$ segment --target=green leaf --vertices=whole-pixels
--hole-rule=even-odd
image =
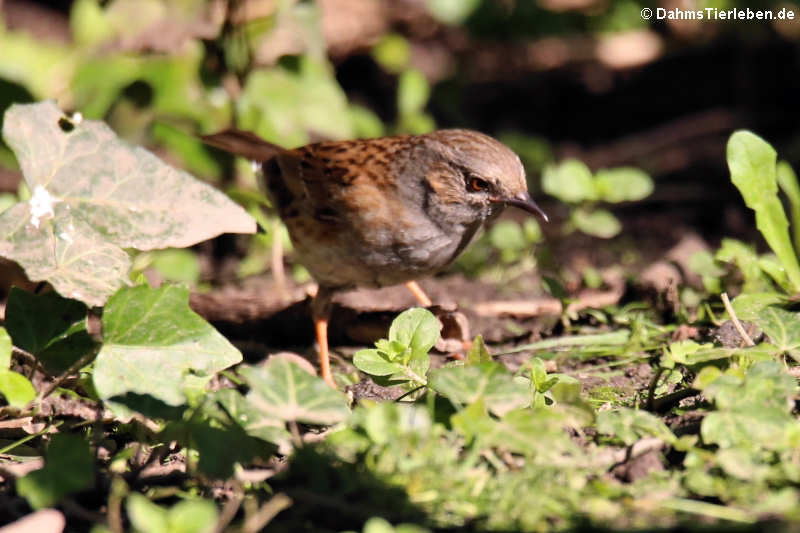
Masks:
[[[17,492],[26,499],[33,509],[39,509],[55,505],[61,501],[63,497],[90,487],[94,482],[94,458],[89,449],[89,443],[84,439],[75,435],[58,433],[53,436],[45,454],[45,466],[41,469],[30,473],[17,481]]]
[[[446,24],[457,25],[465,21],[480,5],[480,0],[426,0],[427,7],[431,14],[440,21]]]
[[[430,88],[427,80],[422,72],[415,69],[409,69],[401,73],[398,82],[397,102],[399,115],[403,116],[407,115],[411,115],[422,111],[430,96]]]
[[[11,338],[5,328],[0,327],[0,370],[4,370],[9,368],[11,363],[12,349],[13,346]],[[8,303],[5,310],[7,314]]]
[[[544,192],[561,200],[568,203],[577,203],[596,200],[597,194],[591,171],[583,162],[572,159],[568,159],[557,165],[548,165],[544,170],[542,180],[542,187]]]
[[[134,530],[143,533],[172,533],[169,528],[168,510],[154,503],[146,497],[138,493],[131,493],[126,500],[126,510]]]
[[[200,266],[197,254],[189,250],[183,249],[167,249],[152,252],[152,266],[168,280],[175,282],[196,285],[200,278]]]
[[[239,127],[256,133],[265,139],[286,146],[297,146],[310,142],[308,132],[313,132],[320,137],[334,139],[351,138],[353,131],[353,123],[348,108],[346,95],[337,83],[331,66],[308,56],[300,56],[297,60],[296,68],[278,67],[252,71],[246,80],[242,94],[236,104]]]
[[[789,200],[792,225],[793,239],[794,247],[796,253],[800,252],[800,184],[794,171],[790,164],[785,161],[778,161],[776,168],[776,175],[779,186]]]
[[[16,407],[23,407],[35,398],[36,392],[30,381],[24,375],[3,368],[0,372],[0,393],[6,400],[9,405]]]
[[[465,365],[469,366],[493,361],[491,355],[486,347],[482,335],[477,335],[473,341],[469,349],[466,354],[465,361]]]
[[[577,229],[586,234],[601,238],[611,238],[619,234],[621,230],[621,225],[619,221],[610,211],[603,209],[597,209],[590,211],[580,208],[572,210],[571,216],[571,220]]]
[[[131,393],[135,395],[148,395],[168,405],[175,406],[185,403],[187,393],[198,390],[218,371],[241,361],[241,353],[203,319],[188,307],[189,291],[185,287],[165,286],[159,289],[139,286],[122,289],[111,298],[106,306],[103,317],[104,344],[96,360],[93,378],[98,395],[103,399],[120,401],[122,396]],[[135,401],[130,407],[137,408]]]
[[[399,73],[409,64],[411,57],[411,48],[407,39],[400,34],[392,33],[383,36],[373,48],[372,53],[373,58],[386,70],[393,73]]]
[[[400,314],[393,321],[389,331],[388,337],[390,341],[396,341],[410,348],[414,356],[426,355],[435,344],[439,337],[441,325],[436,317],[429,310],[422,308],[412,308]]]
[[[122,248],[148,249],[189,246],[225,232],[253,233],[256,229],[254,219],[222,193],[182,172],[166,165],[149,151],[124,144],[104,123],[86,120],[70,122],[52,101],[29,105],[14,105],[6,112],[3,130],[4,139],[17,155],[26,182],[33,195],[30,201],[19,204],[0,215],[0,254],[20,263],[32,280],[48,280],[61,294],[94,305],[101,305],[124,281],[131,262]]]
[[[777,193],[778,189],[776,173],[776,152],[767,142],[749,131],[740,130],[734,133],[729,140],[727,148],[727,158],[732,180],[742,195],[747,206],[755,211],[757,227],[781,262],[792,285],[793,292],[800,292],[800,266],[789,236],[788,221]]]
[[[281,358],[272,358],[265,365],[258,367],[243,367],[238,371],[251,388],[246,397],[247,402],[266,416],[286,421],[297,421],[311,424],[330,425],[344,420],[349,414],[346,398],[342,393],[333,389],[320,379],[310,374],[295,364]]]
[[[647,197],[652,193],[654,187],[653,182],[649,175],[640,169],[629,167],[621,167],[610,169],[602,169],[595,173],[594,180],[598,198],[606,202],[617,203],[627,201],[637,201]]]
[[[385,376],[400,372],[404,369],[403,365],[399,363],[389,361],[382,353],[375,349],[364,349],[357,352],[353,358],[353,364],[360,370],[368,374],[376,376]]]
[[[691,255],[689,259],[689,268],[694,272],[701,276],[705,290],[711,293],[721,293],[721,285],[720,278],[725,274],[725,270],[720,267],[715,263],[714,258],[710,252],[706,250],[700,250]]]
[[[43,294],[33,294],[15,287],[11,289],[8,299],[6,313],[6,325],[16,346],[36,356],[52,374],[62,372],[95,347],[95,343],[86,330],[87,309],[85,304],[75,300],[64,298],[55,293]]]
[[[742,287],[742,293],[760,293],[773,291],[774,287],[770,280],[763,271],[759,263],[759,258],[753,247],[735,239],[726,238],[722,240],[722,244],[720,248],[716,253],[715,257],[718,261],[731,263],[732,261],[738,267],[741,272],[744,279],[744,284]]]
[[[491,245],[502,252],[502,257],[505,262],[511,262],[518,259],[519,253],[529,247],[529,243],[520,225],[514,221],[504,220],[493,225],[488,232],[488,238]]]
[[[674,442],[677,438],[660,419],[649,412],[627,408],[619,408],[613,411],[602,411],[597,414],[597,432],[605,434],[614,435],[629,446],[633,444],[643,437],[648,436],[659,438],[668,443]]]
[[[218,520],[218,512],[217,507],[212,501],[200,499],[193,499],[179,502],[170,509],[168,518],[170,526],[170,533],[210,533],[214,531]]]
[[[486,406],[492,413],[502,416],[509,411],[530,405],[531,399],[530,385],[528,380],[514,378],[502,365],[493,362],[467,366],[445,367],[431,370],[429,376],[429,384],[432,389],[456,404],[467,405],[474,403],[479,397],[483,398]]]
[[[238,424],[249,435],[277,445],[285,449],[289,449],[291,437],[290,433],[286,430],[285,423],[282,419],[270,416],[262,410],[258,409],[235,389],[222,389],[212,394],[211,398],[219,403],[224,409],[228,416]]]
[[[732,305],[739,319],[749,321],[757,319],[762,310],[770,306],[777,305],[783,305],[789,303],[788,297],[784,294],[773,292],[762,292],[764,293],[741,294],[733,300]]]
[[[754,321],[759,328],[768,336],[772,344],[778,347],[782,352],[786,352],[800,348],[800,315],[774,306],[769,306],[760,311]]]

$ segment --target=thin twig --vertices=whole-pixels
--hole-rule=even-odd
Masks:
[[[755,346],[754,342],[744,329],[737,317],[726,292],[722,292],[721,298],[727,312],[737,331],[744,341],[747,346]]]

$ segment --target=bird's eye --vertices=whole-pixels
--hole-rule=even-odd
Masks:
[[[475,177],[471,177],[468,183],[469,190],[475,192],[485,191],[489,189],[489,183],[482,179]]]

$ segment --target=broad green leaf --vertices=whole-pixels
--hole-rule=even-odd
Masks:
[[[786,372],[782,365],[773,360],[758,362],[748,369],[743,377],[736,372],[732,370],[722,374],[704,388],[703,392],[706,397],[715,401],[719,410],[746,410],[752,407],[756,409],[763,407],[775,407],[787,413],[791,410],[790,398],[797,392],[798,386],[794,378]]]
[[[90,487],[94,482],[94,458],[89,449],[88,441],[76,435],[59,433],[52,436],[51,441],[45,453],[45,465],[42,469],[34,471],[17,480],[17,492],[26,499],[33,509],[40,509],[58,504],[63,497]]]
[[[800,347],[800,315],[797,313],[790,312],[775,306],[769,306],[760,311],[754,321],[759,328],[768,336],[772,344],[776,345],[783,352],[794,350]]]
[[[143,533],[172,533],[169,528],[169,523],[168,510],[154,503],[144,495],[134,492],[129,495],[126,501],[126,509],[128,516],[135,531]]]
[[[250,391],[246,397],[247,402],[266,416],[286,421],[297,421],[311,424],[330,425],[341,421],[347,417],[349,412],[345,396],[340,392],[333,389],[323,381],[283,358],[273,358],[261,367],[243,367],[238,371],[250,387]]]
[[[257,457],[265,457],[274,453],[274,448],[258,439],[250,437],[240,425],[227,420],[221,422],[217,420],[209,421],[198,416],[189,421],[181,420],[170,422],[158,436],[166,441],[176,440],[183,445],[196,451],[199,457],[197,467],[204,475],[218,479],[226,479],[233,476],[236,464],[247,464]],[[233,441],[235,447],[230,446]]]
[[[501,416],[514,409],[529,406],[531,401],[531,389],[528,380],[514,378],[501,364],[491,362],[468,366],[457,366],[447,367],[431,370],[429,376],[429,384],[435,391],[456,404],[467,405],[474,403],[481,396],[487,408],[493,413]]]
[[[353,364],[360,370],[368,374],[376,376],[385,376],[401,372],[404,368],[402,364],[390,361],[385,357],[376,349],[364,349],[357,352],[353,358]]]
[[[627,201],[637,201],[647,197],[652,193],[654,185],[649,175],[640,169],[629,167],[620,167],[611,169],[602,169],[595,173],[594,180],[598,198],[606,202],[617,203]]]
[[[597,209],[590,211],[581,208],[577,208],[572,211],[570,220],[579,231],[596,237],[608,239],[618,235],[621,230],[621,225],[619,221],[610,211],[603,209]]]
[[[362,426],[369,437],[373,442],[380,444],[387,444],[408,434],[423,436],[431,433],[433,423],[428,412],[421,406],[408,403],[384,402],[365,408],[360,408],[354,413],[353,424]]]
[[[725,410],[709,413],[703,420],[701,424],[701,435],[704,443],[717,445],[724,449],[729,449],[735,447],[750,447],[754,446],[772,449],[783,447],[785,428],[795,420],[779,408],[754,405],[740,410]]]
[[[16,407],[22,407],[26,405],[35,398],[36,392],[30,381],[23,375],[7,369],[0,369],[0,393],[5,399],[9,405]]]
[[[255,232],[255,222],[246,212],[220,192],[165,164],[145,149],[132,147],[119,140],[104,123],[92,121],[69,121],[53,102],[14,106],[6,112],[3,130],[5,140],[17,155],[27,184],[34,194],[29,202],[19,204],[0,215],[0,254],[20,263],[33,280],[48,280],[61,294],[100,306],[123,282],[129,266],[128,256],[121,248],[149,249],[171,247],[186,247],[224,232]]]
[[[13,346],[11,338],[5,328],[0,327],[0,370],[4,370],[9,368],[11,363],[12,349]],[[6,312],[7,314],[8,305],[6,307]]]
[[[53,218],[42,221],[37,218],[29,203],[20,203],[0,215],[0,255],[16,261],[24,268],[28,277],[33,280],[46,280],[62,295],[94,305],[102,305],[113,292],[124,284],[130,265],[129,255],[108,240],[80,218],[65,203],[57,203],[53,208]],[[34,226],[33,221],[37,221],[38,227]],[[34,199],[41,196],[34,193]]]
[[[764,293],[741,294],[732,301],[732,305],[739,319],[749,321],[755,320],[764,308],[775,305],[783,305],[789,303],[788,297],[784,294],[773,292],[762,292]]]
[[[149,396],[172,406],[182,405],[186,400],[186,394],[202,387],[216,372],[241,361],[241,353],[203,319],[188,307],[189,291],[183,287],[167,286],[157,289],[141,286],[121,289],[109,301],[104,310],[103,319],[104,344],[96,360],[93,376],[95,388],[102,399],[120,401],[120,397],[130,393]]]
[[[286,146],[297,146],[309,143],[309,131],[323,138],[342,139],[351,137],[353,132],[352,120],[348,112],[346,96],[335,80],[331,66],[307,56],[302,56],[297,59],[296,69],[292,69],[281,66],[269,69],[252,70],[245,83],[242,94],[236,104],[239,127],[253,131],[267,140]]]
[[[219,402],[229,417],[242,427],[248,435],[276,444],[285,450],[290,449],[291,434],[286,429],[284,420],[279,418],[270,416],[266,412],[259,410],[235,389],[222,389],[213,393],[213,399]]]
[[[501,251],[501,259],[505,262],[511,262],[518,260],[520,252],[526,249],[530,244],[526,237],[520,224],[509,220],[503,220],[493,225],[488,232],[488,239],[492,246]]]
[[[402,116],[409,115],[422,111],[429,98],[430,90],[428,82],[424,75],[419,71],[415,69],[410,69],[405,71],[399,76],[397,98],[398,113]]]
[[[731,348],[716,347],[711,343],[698,344],[690,340],[670,344],[661,360],[661,365],[667,368],[674,368],[676,363],[686,366],[692,366],[717,360],[726,359],[736,356],[747,357],[755,361],[770,359],[781,352],[776,347],[768,343],[761,343],[753,347]]]
[[[778,183],[781,189],[789,200],[791,217],[794,248],[796,253],[800,253],[800,184],[794,171],[790,164],[786,161],[778,161],[776,168],[776,174]]]
[[[417,356],[428,353],[438,340],[441,326],[437,318],[429,310],[422,308],[412,308],[398,315],[391,324],[388,336],[390,341],[396,341],[411,348],[413,354]]]
[[[214,531],[218,521],[218,512],[217,507],[211,500],[197,499],[180,501],[169,510],[168,516],[170,527],[170,533],[210,533]]]
[[[95,343],[86,330],[87,307],[81,302],[65,298],[53,293],[37,295],[14,287],[8,297],[6,312],[6,325],[16,346],[34,355],[44,364],[48,371],[55,373],[62,372],[95,347]]]
[[[596,200],[597,195],[591,171],[583,162],[573,159],[569,159],[557,165],[549,165],[545,167],[542,179],[542,187],[544,192],[565,202],[574,203]]]
[[[793,246],[789,236],[788,221],[777,193],[778,189],[776,173],[776,152],[768,143],[751,132],[741,130],[734,133],[729,140],[727,148],[727,158],[732,180],[742,195],[747,206],[755,211],[757,227],[779,259],[785,270],[795,293],[800,291],[800,266]]]
[[[656,416],[646,411],[624,408],[619,408],[613,411],[602,411],[597,414],[597,431],[604,434],[614,435],[629,446],[643,437],[648,436],[659,438],[668,443],[672,443],[676,438],[666,425]]]

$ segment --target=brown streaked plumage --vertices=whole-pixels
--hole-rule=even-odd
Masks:
[[[449,129],[416,136],[400,136],[360,140],[323,142],[288,150],[267,142],[250,133],[230,130],[202,138],[209,144],[262,163],[265,188],[287,227],[299,258],[320,285],[313,305],[323,378],[333,385],[327,358],[327,322],[333,295],[338,291],[358,286],[379,287],[413,281],[441,270],[455,259],[483,224],[495,218],[508,204],[546,217],[528,195],[524,170],[518,157],[508,148],[489,136],[471,130]]]

